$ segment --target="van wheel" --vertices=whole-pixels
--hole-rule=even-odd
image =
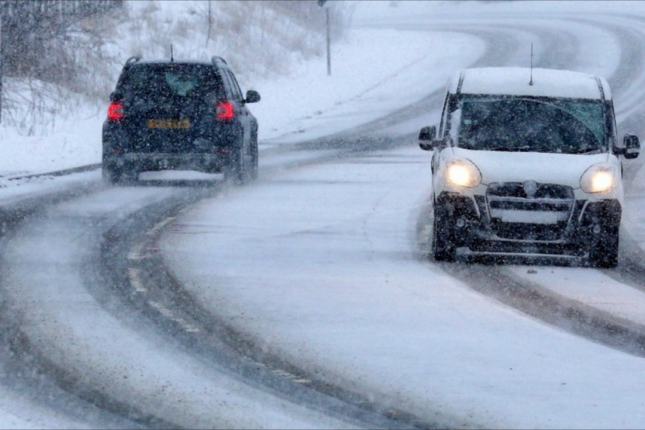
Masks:
[[[590,250],[589,254],[589,258],[592,265],[599,268],[612,268],[616,267],[618,262],[619,242],[619,231],[618,227],[613,227],[602,232],[600,238]]]
[[[453,227],[451,224],[450,219],[446,210],[442,208],[435,208],[433,226],[432,251],[435,261],[454,262],[456,259],[456,248],[453,242]]]

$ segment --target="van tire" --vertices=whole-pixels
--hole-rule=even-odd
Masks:
[[[607,269],[616,267],[618,262],[619,242],[619,230],[617,227],[613,227],[602,232],[600,237],[590,250],[589,255],[589,260],[594,267]]]
[[[432,252],[435,261],[450,262],[454,262],[456,259],[456,248],[453,242],[454,230],[447,211],[441,208],[435,208],[433,225]]]

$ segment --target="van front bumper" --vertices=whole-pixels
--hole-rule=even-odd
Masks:
[[[595,246],[605,234],[618,232],[623,209],[617,199],[597,200],[573,200],[568,214],[564,216],[546,206],[533,211],[492,210],[485,196],[466,196],[455,193],[444,192],[440,195],[435,204],[440,206],[450,225],[453,236],[451,240],[455,247],[464,249],[467,254],[497,254],[520,255],[527,254],[536,255],[585,257],[591,248]]]

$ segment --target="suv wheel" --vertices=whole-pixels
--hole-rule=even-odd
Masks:
[[[249,165],[248,178],[250,181],[254,181],[258,179],[259,161],[259,155],[257,139],[257,134],[252,139],[250,144],[249,153],[249,160],[248,167]]]
[[[112,185],[116,185],[121,183],[122,181],[122,172],[118,171],[112,169],[107,167],[103,167],[102,172],[103,178],[105,182]]]
[[[246,157],[243,153],[243,147],[237,147],[231,151],[229,159],[224,170],[224,177],[225,181],[239,185],[244,183],[247,175],[246,170]]]
[[[456,258],[456,248],[452,240],[453,236],[453,229],[448,212],[442,208],[435,208],[433,226],[432,251],[435,261],[453,262]]]
[[[111,168],[107,167],[103,167],[102,172],[104,181],[112,185],[125,185],[129,184],[136,183],[138,179],[138,172],[135,170],[124,170]]]
[[[600,237],[590,250],[589,257],[591,264],[599,268],[612,268],[616,267],[618,261],[619,241],[619,230],[616,226],[611,228],[604,229]]]

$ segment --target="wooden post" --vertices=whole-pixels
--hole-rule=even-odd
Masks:
[[[326,7],[326,12],[327,34],[327,66],[328,76],[331,76],[332,73],[331,68],[331,42],[330,19],[330,9]]]

